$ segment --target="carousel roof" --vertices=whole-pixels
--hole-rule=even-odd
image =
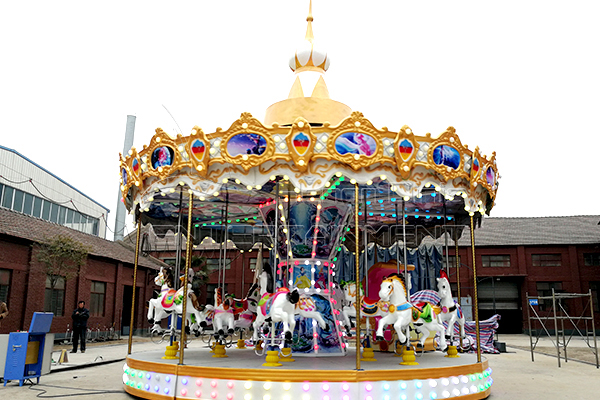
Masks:
[[[133,147],[121,160],[121,190],[127,210],[139,212],[143,222],[152,222],[158,235],[162,230],[156,226],[175,224],[180,212],[187,217],[188,195],[194,195],[193,212],[194,228],[207,231],[198,233],[198,240],[221,230],[220,226],[229,225],[230,234],[267,236],[259,209],[275,202],[311,202],[349,208],[355,204],[355,184],[359,187],[361,224],[369,225],[370,240],[374,240],[382,231],[390,231],[405,216],[408,224],[421,226],[432,233],[435,226],[466,222],[471,214],[479,218],[493,208],[499,177],[494,153],[488,157],[462,143],[452,126],[435,138],[431,134],[417,135],[406,125],[397,131],[376,127],[361,113],[331,99],[323,77],[329,62],[326,53],[315,50],[312,26],[313,18],[309,10],[306,40],[311,50],[297,50],[294,57],[295,80],[288,98],[268,107],[264,123],[245,112],[228,129],[207,133],[197,126],[186,136],[172,137],[159,128],[148,144],[139,151]]]

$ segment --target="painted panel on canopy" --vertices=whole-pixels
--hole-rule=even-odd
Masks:
[[[265,138],[261,135],[250,133],[236,134],[227,141],[227,152],[230,157],[234,157],[240,155],[261,155],[265,152],[267,144]]]
[[[433,151],[433,159],[436,165],[444,165],[450,167],[454,169],[458,169],[460,162],[460,154],[458,150],[450,146],[446,145],[441,145],[436,147]]]
[[[336,151],[341,155],[350,154],[356,154],[370,156],[375,154],[377,146],[375,139],[369,135],[363,133],[347,132],[342,134],[336,139],[335,144]]]
[[[123,186],[127,185],[127,172],[125,168],[123,168],[122,171],[122,176]]]
[[[411,157],[414,151],[414,147],[412,143],[407,139],[405,139],[400,142],[398,147],[399,153],[401,157],[404,162],[408,161]]]
[[[197,139],[195,140],[194,140],[191,146],[191,150],[193,155],[198,161],[202,161],[204,157],[206,148],[204,144],[201,140]]]
[[[473,174],[475,177],[478,172],[480,167],[479,160],[475,157],[473,157],[473,162],[472,166],[473,172]]]
[[[292,252],[294,258],[309,258],[328,259],[335,243],[343,228],[342,223],[348,209],[344,207],[340,208],[336,205],[327,207],[327,203],[334,202],[322,201],[322,208],[317,221],[317,204],[309,201],[301,201],[291,205],[286,223],[290,243],[289,247]],[[277,249],[281,257],[286,258],[289,246],[285,243],[287,235],[283,231],[283,226],[279,225]],[[268,206],[260,209],[271,232],[273,232],[276,212],[273,206]],[[318,233],[315,238],[315,228],[318,223]],[[314,239],[318,244],[313,244]]]
[[[171,147],[167,146],[162,146],[155,149],[152,154],[151,159],[151,164],[154,169],[156,169],[159,167],[172,165],[174,157],[174,151]]]
[[[310,139],[307,135],[302,132],[298,132],[294,137],[292,142],[293,144],[294,149],[298,155],[302,156],[306,153],[310,145]]]
[[[491,185],[492,187],[495,183],[495,175],[494,171],[492,167],[488,167],[486,171],[486,177],[487,183]]]

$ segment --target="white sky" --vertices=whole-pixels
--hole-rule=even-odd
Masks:
[[[496,151],[501,180],[493,217],[599,214],[598,201],[600,194],[598,158],[600,99],[600,1],[383,1],[315,0],[313,6],[315,43],[327,50],[333,62],[325,77],[332,97],[361,112],[377,126],[396,130],[406,123],[418,136],[430,132],[434,137],[454,125],[463,143],[488,155]],[[228,1],[70,1],[5,1],[0,4],[0,144],[23,154],[110,209],[109,224],[113,228],[119,180],[118,155],[122,150],[127,114],[137,115],[134,146],[141,150],[159,126],[171,134],[178,129],[161,104],[168,107],[186,136],[195,124],[208,133],[218,126],[226,128],[246,110],[262,121],[266,107],[287,97],[294,76],[287,64],[305,33],[308,0],[280,0],[264,1],[232,0]]]

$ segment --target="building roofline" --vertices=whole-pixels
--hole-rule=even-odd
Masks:
[[[0,149],[6,150],[11,152],[19,156],[53,177],[69,187],[85,197],[102,208],[107,211],[107,216],[110,211],[109,209],[76,188],[65,181],[30,159],[13,149],[8,148],[4,146],[0,145]]]

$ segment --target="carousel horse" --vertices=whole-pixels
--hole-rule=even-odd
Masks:
[[[353,281],[348,282],[342,282],[342,288],[344,296],[344,302],[345,304],[342,308],[342,317],[347,334],[350,335],[352,324],[349,317],[356,318],[356,309],[355,304],[356,300],[357,284]],[[369,323],[369,318],[386,315],[387,311],[383,309],[380,309],[378,300],[372,299],[365,297],[362,289],[362,285],[360,285],[361,313],[361,317],[367,318],[368,324],[373,326],[373,322]]]
[[[233,299],[233,305],[234,315],[238,315],[234,323],[234,328],[237,330],[244,330],[249,329],[256,316],[258,302],[260,299],[260,289],[258,284],[254,283],[250,288],[245,299]]]
[[[178,315],[183,314],[183,287],[176,291],[173,288],[173,275],[170,269],[161,267],[160,271],[155,279],[155,284],[161,285],[161,292],[158,298],[150,300],[147,315],[148,321],[152,326],[151,330],[155,332],[162,332],[163,330],[160,325],[160,321],[174,312]],[[188,274],[192,277],[188,282],[188,294],[186,308],[186,327],[189,326],[194,329],[202,318],[201,311],[194,306],[193,298],[197,298],[199,293],[194,293],[191,288],[194,287],[193,280],[198,278],[195,277],[192,269],[190,269]]]
[[[382,317],[378,324],[376,335],[377,340],[383,340],[383,329],[388,325],[393,325],[398,337],[399,342],[403,345],[408,341],[404,331],[410,323],[422,334],[419,344],[422,348],[431,330],[437,331],[440,335],[444,335],[445,330],[444,326],[440,323],[438,316],[430,303],[423,303],[423,307],[414,307],[407,299],[407,292],[402,279],[398,274],[391,274],[388,278],[384,279],[381,284],[379,293],[381,309],[387,309],[387,314]],[[446,346],[444,341],[440,340],[441,347],[442,352],[446,350]]]
[[[465,324],[465,318],[461,308],[454,300],[452,296],[450,284],[446,273],[442,270],[440,274],[440,278],[437,278],[438,293],[441,299],[440,302],[441,312],[439,316],[441,322],[447,322],[447,327],[445,333],[445,338],[451,340],[453,339],[454,333],[454,326],[458,321],[460,332],[460,338],[463,339],[466,337],[464,328]]]
[[[258,331],[265,322],[283,322],[283,333],[286,340],[291,340],[296,323],[295,320],[295,314],[296,304],[301,300],[297,288],[291,292],[286,288],[280,288],[274,293],[266,293],[262,296],[257,308],[257,316],[253,324],[254,332],[253,339],[256,343],[258,340]]]
[[[294,315],[299,315],[305,318],[311,318],[316,320],[322,330],[328,330],[328,326],[327,324],[318,310],[315,301],[310,296],[300,295],[297,303],[294,309]],[[266,268],[259,276],[261,300],[265,295],[269,295],[270,293],[267,289],[272,288],[272,280],[269,274],[270,270]]]

